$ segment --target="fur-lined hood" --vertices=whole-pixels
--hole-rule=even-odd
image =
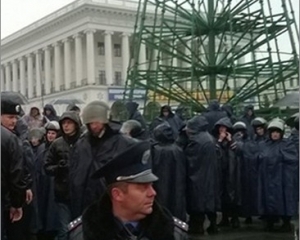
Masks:
[[[108,194],[105,194],[100,201],[98,201],[89,206],[84,213],[82,218],[83,228],[83,233],[84,239],[95,240],[101,239],[102,240],[121,240],[126,238],[124,231],[121,227],[116,224],[116,220],[112,213],[112,205],[110,200]],[[175,225],[172,216],[164,209],[160,205],[155,202],[153,206],[153,213],[140,222],[141,225],[144,230],[143,231],[142,237],[137,239],[150,240],[174,240],[174,231]]]

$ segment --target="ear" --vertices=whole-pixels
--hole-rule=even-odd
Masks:
[[[123,201],[124,195],[124,193],[121,189],[117,188],[112,188],[111,193],[112,198],[116,201],[119,202]]]

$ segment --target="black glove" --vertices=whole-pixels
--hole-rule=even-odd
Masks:
[[[67,161],[63,159],[59,161],[58,166],[58,167],[63,168],[67,167]]]

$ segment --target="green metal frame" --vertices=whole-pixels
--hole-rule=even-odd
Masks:
[[[134,89],[140,87],[155,93],[152,100],[156,101],[156,96],[163,95],[168,99],[168,104],[172,101],[192,106],[200,110],[205,109],[205,103],[212,99],[221,99],[226,94],[233,93],[226,101],[236,106],[254,97],[258,106],[262,109],[265,105],[263,100],[267,94],[275,95],[275,100],[279,98],[279,89],[283,89],[281,95],[285,95],[287,91],[286,83],[291,77],[299,78],[299,61],[294,34],[299,40],[299,34],[291,1],[281,0],[282,8],[280,13],[274,13],[271,4],[271,0],[226,0],[140,0],[132,42],[134,47],[133,54],[133,59],[128,69],[128,77],[126,83],[126,88],[131,90],[125,99],[132,99]],[[139,55],[142,44],[147,47],[148,57],[146,63],[140,62]],[[289,47],[290,52],[283,52],[280,48],[279,40],[283,35],[287,39],[285,46]],[[199,100],[199,95],[195,91],[203,94],[205,99],[204,103]],[[247,60],[244,64],[239,60],[251,56],[253,60]],[[222,81],[221,88],[217,90],[217,81]],[[241,87],[236,86],[242,78],[244,82]],[[207,87],[203,86],[206,81]],[[190,83],[191,87],[187,87]]]

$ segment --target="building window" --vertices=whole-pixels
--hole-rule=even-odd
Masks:
[[[98,42],[98,55],[104,56],[105,54],[105,46],[103,42]]]
[[[122,86],[122,77],[121,79],[122,75],[121,77],[121,72],[117,71],[116,73],[115,71],[115,78],[114,85],[120,86],[121,84]]]
[[[121,45],[119,44],[114,44],[114,56],[117,57],[121,57]]]
[[[101,70],[100,72],[99,70],[99,84],[102,85],[106,85],[106,80],[105,71]]]

